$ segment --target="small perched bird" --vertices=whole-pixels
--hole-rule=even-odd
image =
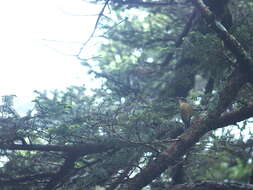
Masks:
[[[187,102],[185,98],[180,98],[179,101],[179,105],[182,121],[183,121],[185,125],[185,129],[186,128],[190,127],[190,123],[192,115],[193,115],[193,111],[194,111],[192,106],[188,103]]]

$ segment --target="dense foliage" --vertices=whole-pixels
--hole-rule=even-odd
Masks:
[[[253,145],[252,123],[253,111],[253,61],[251,57],[253,50],[253,3],[249,0],[128,0],[98,0],[91,3],[104,3],[106,8],[110,7],[110,14],[102,10],[99,16],[98,29],[103,32],[100,49],[93,60],[83,60],[84,66],[89,66],[91,74],[103,80],[102,88],[94,90],[93,95],[87,95],[85,87],[71,87],[65,92],[42,93],[37,91],[37,97],[34,101],[34,108],[28,112],[26,116],[21,116],[13,107],[13,96],[3,96],[0,120],[0,148],[1,152],[0,183],[2,190],[31,189],[88,190],[98,188],[128,190],[149,189],[154,190],[207,189],[239,189],[244,190],[253,189],[253,167],[252,163]],[[195,111],[190,127],[186,129],[180,117],[178,102],[179,97],[187,98],[188,102],[193,105]]]

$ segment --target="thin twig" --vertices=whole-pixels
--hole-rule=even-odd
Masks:
[[[99,14],[97,19],[93,30],[90,36],[82,45],[77,55],[78,59],[80,56],[80,55],[82,52],[84,48],[87,44],[93,37],[95,33],[100,20],[103,15],[104,11],[110,0],[106,0],[105,4],[104,5]]]
[[[196,10],[194,10],[191,15],[183,30],[176,39],[175,43],[175,47],[177,48],[180,47],[183,42],[183,38],[187,35],[192,27],[194,19],[195,18],[197,13],[196,14]],[[166,57],[164,62],[163,65],[164,66],[168,65],[172,58],[173,58],[174,54],[175,53],[169,53]]]

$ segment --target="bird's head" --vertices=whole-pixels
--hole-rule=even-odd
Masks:
[[[187,103],[187,102],[186,98],[182,97],[179,97],[177,98],[179,103]]]

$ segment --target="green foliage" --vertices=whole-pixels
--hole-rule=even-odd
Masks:
[[[21,185],[28,189],[41,189],[54,180],[58,179],[57,189],[91,189],[98,185],[114,189],[119,185],[143,170],[148,163],[156,158],[171,142],[178,141],[178,137],[184,130],[184,126],[181,121],[178,107],[177,98],[182,96],[187,98],[196,108],[194,116],[196,120],[212,112],[219,102],[218,93],[224,86],[224,81],[228,79],[237,66],[236,59],[227,49],[215,33],[209,30],[204,33],[195,25],[191,27],[190,31],[182,40],[182,44],[178,43],[178,38],[192,12],[190,3],[176,3],[169,6],[155,6],[147,3],[157,3],[157,1],[127,1],[109,1],[112,8],[112,20],[105,18],[99,27],[104,33],[104,39],[98,51],[99,57],[95,61],[99,69],[90,68],[90,72],[98,78],[104,79],[101,88],[94,90],[93,95],[88,96],[84,87],[71,86],[66,91],[36,92],[37,96],[33,102],[35,106],[22,118],[13,107],[13,96],[4,97],[0,109],[1,113],[0,126],[1,155],[4,161],[0,171],[0,182],[12,182],[13,178],[19,179],[14,183],[8,184],[4,190],[14,189]],[[167,187],[172,184],[176,166],[182,165],[184,183],[200,180],[210,180],[247,182],[252,168],[252,133],[249,129],[250,120],[236,126],[231,126],[224,130],[211,132],[205,136],[183,157],[176,164],[173,168],[166,171],[151,184],[152,188],[156,186]],[[253,3],[246,0],[232,1],[229,6],[234,19],[231,33],[235,35],[250,54],[252,54],[252,37]],[[232,110],[244,107],[247,102],[253,101],[252,84],[246,84],[226,111]],[[15,149],[16,145],[25,147],[39,145],[46,147],[66,148],[60,151],[42,150]],[[30,180],[18,181],[22,176],[30,176]],[[48,174],[43,177],[33,177],[38,174]],[[65,162],[72,159],[73,163],[66,164]],[[67,151],[68,147],[72,147],[73,151]],[[56,178],[59,173],[64,176]]]

